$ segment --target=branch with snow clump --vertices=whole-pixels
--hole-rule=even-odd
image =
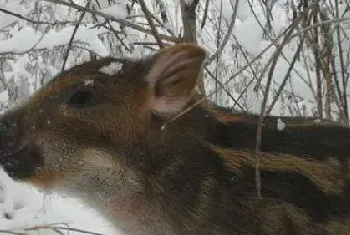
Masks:
[[[153,33],[150,29],[146,29],[136,24],[132,23],[125,19],[116,17],[111,15],[109,15],[100,11],[94,10],[89,8],[89,9],[85,10],[90,13],[104,18],[107,20],[111,20],[116,22],[127,27],[134,29],[147,34],[151,34]],[[65,6],[73,8],[82,11],[84,10],[84,7],[80,5],[74,3],[62,1],[63,0],[43,0],[54,4],[66,5]],[[172,42],[178,42],[179,40],[178,38],[161,34],[159,34],[159,37],[163,40],[169,41]]]

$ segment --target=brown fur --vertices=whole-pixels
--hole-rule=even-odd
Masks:
[[[269,116],[264,119],[262,133],[261,152],[267,152],[280,153],[301,156],[319,161],[330,163],[339,166],[339,170],[348,175],[350,172],[349,163],[350,143],[350,128],[327,120],[317,120],[316,118],[302,117]],[[256,145],[256,133],[259,116],[236,112],[207,103],[202,106],[216,121],[216,129],[212,130],[206,137],[210,142],[223,147],[228,147],[236,149],[245,149],[254,150]],[[285,127],[282,131],[277,128],[278,119],[280,119],[285,123]]]
[[[228,137],[220,133],[234,123],[238,126],[247,124],[247,119],[236,116],[232,118],[210,111],[207,103],[197,107],[162,129],[163,124],[192,102],[191,97],[197,77],[201,71],[205,53],[200,47],[188,43],[164,49],[152,57],[132,61],[109,58],[75,67],[59,75],[50,83],[35,94],[28,103],[4,115],[0,121],[8,128],[1,131],[0,162],[11,176],[27,180],[40,187],[56,190],[82,197],[90,206],[94,207],[129,235],[198,235],[240,235],[341,234],[350,229],[350,186],[348,176],[340,173],[338,164],[290,154],[261,153],[262,199],[257,198],[255,182],[255,154],[246,147],[254,144],[250,136],[243,147],[234,144],[242,140],[236,135],[232,145],[223,146],[223,139]],[[99,68],[114,61],[124,63],[120,73],[110,76],[99,72]],[[94,85],[83,85],[85,79],[94,80]],[[244,137],[245,133],[240,131],[239,135]]]

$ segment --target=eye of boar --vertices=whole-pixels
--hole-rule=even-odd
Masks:
[[[92,92],[84,90],[78,90],[72,94],[66,102],[67,105],[75,107],[83,107],[89,105],[93,105],[97,104],[97,103],[93,93],[92,95]]]

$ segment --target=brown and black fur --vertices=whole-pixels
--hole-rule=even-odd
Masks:
[[[289,142],[281,150],[276,147],[266,148],[271,144],[280,141],[277,131],[264,136],[266,152],[261,154],[260,162],[262,200],[256,196],[255,175],[255,154],[250,150],[254,143],[254,125],[230,115],[229,122],[206,104],[199,106],[162,128],[163,124],[184,109],[191,96],[206,53],[199,46],[184,44],[165,49],[148,58],[140,60],[117,60],[125,65],[120,72],[111,76],[99,72],[101,66],[109,64],[112,58],[87,63],[65,72],[35,94],[28,103],[4,115],[2,119],[0,163],[12,177],[31,182],[36,186],[80,196],[128,235],[213,235],[288,235],[293,234],[317,235],[350,234],[350,187],[348,175],[341,173],[342,166],[330,163],[300,139],[307,140],[307,132],[297,131],[286,137]],[[328,158],[336,158],[348,151],[343,144],[344,149]],[[94,84],[90,86],[83,85],[85,80],[93,80]],[[334,138],[341,139],[348,134],[344,131],[344,136],[333,134]],[[303,151],[307,152],[306,156],[301,156]]]
[[[321,161],[332,161],[341,165],[344,173],[349,173],[350,141],[350,128],[330,121],[320,121],[316,118],[298,117],[288,117],[270,116],[265,118],[263,125],[261,151],[266,152],[283,153],[312,158]],[[223,147],[230,147],[238,149],[255,149],[256,141],[256,133],[258,120],[258,116],[236,113],[231,112],[215,105],[211,105],[209,109],[218,120],[216,132],[214,143]],[[280,118],[285,124],[284,130],[278,130],[276,121]]]

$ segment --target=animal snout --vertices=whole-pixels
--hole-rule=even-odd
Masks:
[[[35,146],[31,146],[28,141],[25,141],[25,132],[21,129],[21,125],[16,119],[16,115],[8,115],[0,119],[0,167],[4,169],[11,177],[16,178],[29,178],[38,166],[39,168],[42,164],[42,160],[40,157],[38,150]]]

